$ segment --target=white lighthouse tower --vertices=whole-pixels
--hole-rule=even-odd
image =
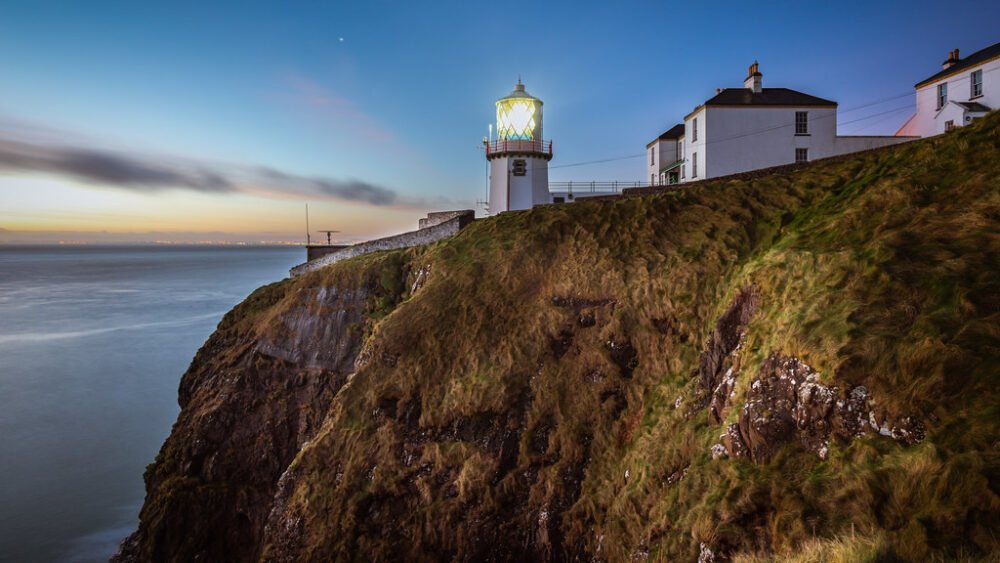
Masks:
[[[542,101],[528,94],[519,78],[513,92],[496,102],[496,119],[497,139],[487,139],[486,157],[490,164],[489,212],[495,214],[512,210],[530,209],[533,205],[550,203],[548,184],[548,161],[552,159],[552,142],[542,139]]]

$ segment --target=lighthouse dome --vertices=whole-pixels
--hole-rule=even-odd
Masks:
[[[542,101],[526,92],[524,84],[519,79],[513,91],[507,96],[500,99],[496,102],[497,119],[497,132],[501,140],[542,140]]]

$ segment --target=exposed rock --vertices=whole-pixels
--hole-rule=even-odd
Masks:
[[[431,271],[431,264],[426,264],[418,269],[414,276],[414,280],[411,286],[410,293],[412,295],[416,293],[422,288],[429,278]]]
[[[739,345],[749,322],[758,307],[760,295],[758,290],[752,286],[748,286],[741,289],[737,296],[717,322],[716,326],[709,338],[705,350],[701,355],[699,365],[699,387],[706,391],[713,392],[720,384],[721,375],[724,370],[724,361]]]
[[[720,424],[725,418],[728,405],[729,406],[732,395],[735,391],[736,376],[733,367],[729,367],[719,383],[713,390],[709,406],[709,420],[714,424]]]
[[[687,474],[690,466],[685,466],[684,468],[674,471],[667,477],[666,482],[668,484],[672,484],[679,481],[683,480]]]
[[[725,433],[722,436],[722,444],[730,457],[744,457],[748,454],[740,435],[739,423],[734,423],[727,426]]]
[[[255,560],[262,546],[263,530],[282,479],[289,479],[285,471],[295,456],[320,427],[334,395],[346,381],[359,346],[361,331],[349,328],[360,320],[367,296],[362,289],[326,289],[299,291],[287,297],[281,312],[265,326],[226,326],[226,320],[200,350],[182,379],[179,392],[181,411],[172,432],[145,475],[147,499],[141,511],[139,529],[123,543],[114,561],[185,560],[192,561]],[[283,529],[295,528],[296,521],[274,522]]]
[[[343,372],[350,369],[355,357],[361,335],[348,335],[348,328],[362,322],[362,312],[369,294],[362,289],[346,289],[334,287],[321,287],[302,290],[296,293],[294,305],[284,310],[278,317],[279,325],[261,335],[255,346],[256,352],[307,368],[328,369]]]
[[[716,560],[713,552],[708,545],[703,542],[700,545],[700,550],[698,559],[696,563],[715,563]]]
[[[615,340],[614,339],[606,341],[606,347],[609,352],[612,361],[619,367],[622,377],[629,380],[638,364],[638,354],[631,344],[628,340]]]
[[[669,317],[655,318],[651,320],[655,328],[662,334],[666,336],[670,336],[676,338],[681,343],[686,343],[690,337],[679,329],[677,319],[673,316],[667,316]]]
[[[711,457],[713,460],[718,459],[721,457],[728,457],[728,453],[726,448],[722,443],[718,443],[711,446],[710,451]]]
[[[750,457],[754,462],[765,463],[781,446],[793,442],[825,459],[829,451],[829,439],[846,440],[863,435],[869,423],[881,433],[906,444],[915,443],[924,437],[918,422],[910,417],[896,426],[878,426],[870,409],[867,391],[862,387],[855,387],[842,396],[838,387],[824,385],[818,382],[818,374],[809,366],[796,358],[772,354],[762,365],[758,377],[751,384],[737,425],[731,425],[723,437],[723,443],[731,457]]]

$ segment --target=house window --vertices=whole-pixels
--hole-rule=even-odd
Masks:
[[[654,149],[652,148],[650,148],[650,165],[654,165]]]
[[[948,100],[947,82],[942,84],[938,85],[937,94],[937,109],[940,109],[946,105]]]
[[[697,118],[694,118],[692,122],[692,139],[693,143],[698,141],[698,122]]]
[[[795,163],[804,163],[809,161],[808,154],[808,148],[795,148]]]
[[[945,131],[950,131],[955,128],[955,125],[953,120],[947,120],[944,125]]]
[[[650,181],[650,185],[655,185],[656,183],[655,178],[656,180],[656,176],[655,174],[651,174]]]
[[[560,204],[565,203],[565,197],[555,196],[553,199],[553,203]]]
[[[971,75],[971,97],[977,97],[983,95],[983,89],[982,78],[983,70],[976,70]]]
[[[698,165],[697,152],[692,153],[692,178],[696,178],[698,175]]]
[[[802,111],[796,111],[795,114],[795,135],[808,135],[808,112]]]

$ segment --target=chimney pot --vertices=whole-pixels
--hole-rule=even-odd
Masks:
[[[750,90],[754,93],[760,93],[762,90],[762,75],[759,70],[759,65],[757,61],[754,61],[749,67],[748,71],[749,71],[748,75],[744,82],[744,87]]]
[[[959,49],[956,48],[950,51],[949,50],[948,59],[943,63],[942,68],[947,69],[953,66],[959,62],[960,58],[959,53]]]

